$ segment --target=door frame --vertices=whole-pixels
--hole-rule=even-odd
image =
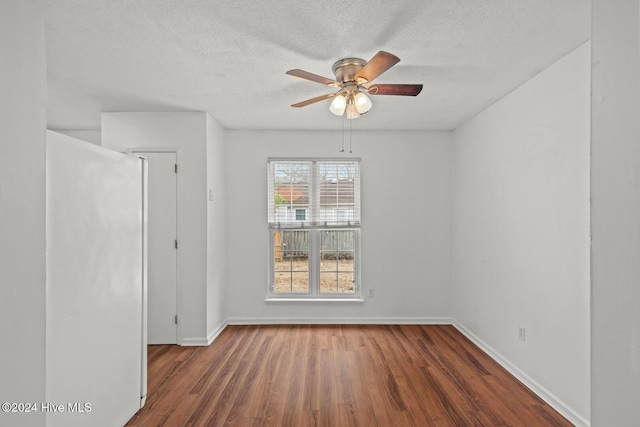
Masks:
[[[178,147],[164,147],[152,146],[148,147],[142,146],[128,146],[126,149],[126,154],[144,156],[144,153],[174,153],[176,156],[176,161],[178,166],[176,186],[176,237],[179,246],[176,255],[176,313],[178,317],[178,322],[176,330],[176,341],[177,345],[183,345],[182,289],[182,257],[181,242],[183,242],[182,234],[183,212],[183,159],[182,148]]]

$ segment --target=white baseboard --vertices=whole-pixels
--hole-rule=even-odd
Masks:
[[[179,344],[182,346],[208,346],[209,344],[207,338],[203,337],[192,337],[190,338],[183,338],[181,343]]]
[[[220,324],[217,328],[210,333],[207,338],[207,345],[210,345],[220,334],[226,327],[228,323],[225,320],[224,322]]]
[[[223,322],[205,338],[206,337],[199,337],[183,338],[181,345],[184,346],[209,346],[218,336],[226,327],[228,323],[227,322]]]
[[[571,422],[578,427],[590,427],[590,422],[574,412],[572,409],[550,392],[543,387],[503,356],[479,338],[457,321],[453,321],[453,326],[510,373],[530,389],[543,400]]]
[[[405,317],[396,317],[364,318],[360,317],[348,318],[252,318],[243,318],[237,317],[228,319],[222,323],[206,337],[196,337],[184,338],[180,345],[185,346],[209,346],[228,325],[256,325],[295,324],[300,325],[309,324],[413,324],[452,324],[452,319],[447,317],[429,317],[425,318]]]
[[[248,318],[237,317],[233,318],[228,318],[226,323],[230,325],[259,325],[282,324],[363,324],[452,324],[452,319],[448,317],[363,317],[333,318],[302,318],[298,317],[292,318],[283,317],[273,318]]]

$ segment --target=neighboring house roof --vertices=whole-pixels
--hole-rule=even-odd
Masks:
[[[354,201],[354,184],[352,180],[336,180],[332,181],[322,181],[320,184],[320,206],[353,205]],[[275,193],[282,197],[286,202],[286,204],[299,205],[309,205],[309,185],[305,184],[281,182],[275,185]]]

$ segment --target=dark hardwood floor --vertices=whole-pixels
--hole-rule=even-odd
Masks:
[[[130,427],[189,426],[349,426],[378,427],[399,426],[572,426],[565,419],[451,326],[390,325],[270,325],[266,326],[228,326],[210,347],[149,346],[148,399],[145,407],[128,422]]]

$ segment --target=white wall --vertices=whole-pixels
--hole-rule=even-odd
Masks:
[[[207,114],[206,118],[207,136],[207,185],[209,200],[207,204],[207,337],[208,342],[217,335],[225,324],[226,316],[226,294],[227,282],[226,259],[226,206],[225,202],[226,192],[225,157],[225,130],[217,121]]]
[[[592,422],[593,426],[637,426],[640,418],[640,9],[638,1],[625,1],[593,0],[592,160],[591,164],[592,224]]]
[[[226,131],[228,254],[228,314],[230,322],[308,322],[325,321],[363,322],[372,321],[397,322],[448,321],[451,313],[450,280],[450,133],[404,132],[353,132],[354,151],[351,157],[361,157],[362,195],[362,229],[361,282],[364,289],[375,288],[375,296],[362,303],[326,302],[278,303],[264,301],[267,291],[268,234],[267,227],[266,164],[268,157],[350,157],[349,153],[341,154],[341,132],[301,131]]]
[[[206,344],[207,330],[207,143],[207,126],[206,113],[196,112],[192,113],[102,113],[102,146],[118,151],[125,151],[127,147],[147,148],[154,147],[173,147],[182,149],[183,164],[181,166],[182,188],[178,190],[181,195],[182,209],[179,213],[179,250],[178,254],[180,266],[178,277],[181,288],[180,292],[179,325],[182,344]]]
[[[466,123],[455,131],[454,172],[453,268],[454,316],[460,327],[491,350],[532,385],[575,422],[585,424],[589,419],[589,172],[590,46],[588,42]],[[525,342],[518,340],[518,326],[526,327]]]
[[[45,142],[46,116],[46,72],[44,30],[45,3],[41,0],[3,0],[0,4],[0,94],[0,219],[0,335],[2,342],[0,352],[0,402],[40,402],[45,400]],[[8,414],[0,411],[0,425],[21,427],[44,425],[44,414]]]
[[[101,130],[79,129],[51,129],[51,130],[64,135],[97,145],[101,145]]]

